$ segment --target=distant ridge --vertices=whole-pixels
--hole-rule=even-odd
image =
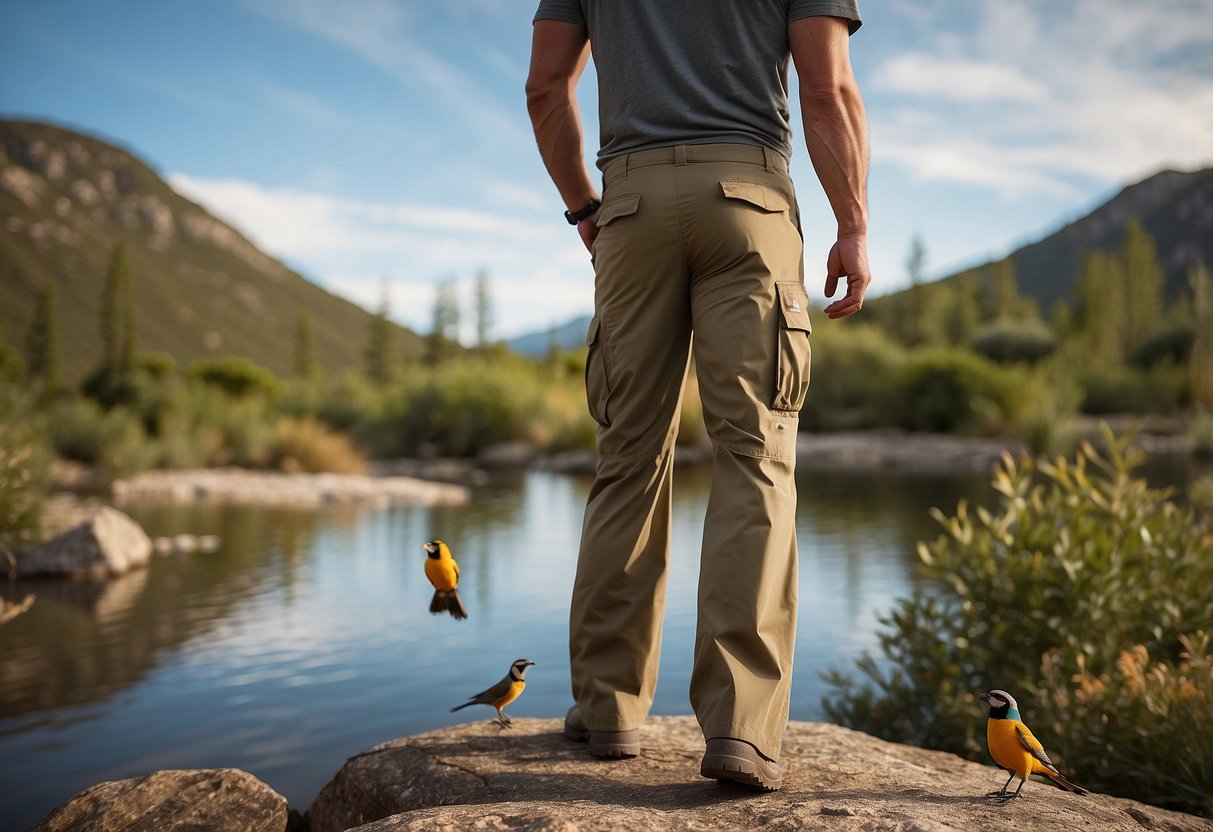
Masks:
[[[561,350],[571,350],[584,345],[591,316],[585,315],[573,319],[563,324],[556,325],[549,329],[521,335],[507,341],[507,345],[518,354],[533,357],[545,356],[553,346]]]
[[[1073,288],[1079,276],[1086,253],[1099,250],[1110,251],[1120,248],[1128,221],[1135,216],[1155,241],[1165,274],[1164,293],[1170,300],[1186,289],[1188,270],[1200,262],[1213,267],[1213,167],[1189,172],[1165,170],[1127,187],[1089,213],[1035,242],[1022,246],[1009,255],[1015,266],[1019,292],[1036,298],[1042,311],[1047,312],[1056,300],[1072,301]],[[943,278],[949,280],[964,272],[985,268],[993,263],[986,263]]]
[[[291,372],[297,317],[303,312],[312,318],[316,361],[329,371],[360,365],[372,313],[329,293],[258,249],[237,230],[174,191],[151,167],[129,152],[94,137],[58,126],[28,121],[0,120],[0,337],[12,346],[21,347],[39,296],[49,282],[56,281],[62,377],[67,384],[77,382],[96,365],[100,346],[97,312],[107,265],[115,246],[121,242],[132,270],[138,349],[166,351],[183,365],[201,356],[244,356],[284,376]],[[396,345],[402,353],[419,354],[422,340],[409,330],[397,328]]]

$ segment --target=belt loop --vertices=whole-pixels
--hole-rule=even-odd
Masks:
[[[627,177],[630,165],[630,159],[632,154],[624,154],[623,161],[623,176]]]
[[[674,161],[676,166],[683,166],[687,164],[687,149],[685,145],[679,145],[674,147]]]
[[[768,147],[762,146],[765,168],[768,173],[773,173],[777,171],[773,157],[775,152]]]

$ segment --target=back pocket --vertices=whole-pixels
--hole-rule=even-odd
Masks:
[[[809,384],[811,355],[809,336],[811,332],[808,298],[803,284],[796,282],[776,282],[780,320],[777,350],[776,388],[771,410],[798,413],[803,405]]]

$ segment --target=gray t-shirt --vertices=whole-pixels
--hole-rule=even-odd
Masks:
[[[788,88],[789,45],[786,26],[796,19],[819,15],[849,19],[852,34],[861,25],[857,0],[541,0],[534,20],[551,19],[582,25],[587,28],[598,78],[600,133],[599,168],[612,158],[639,150],[683,144],[736,143],[770,147],[791,158]]]

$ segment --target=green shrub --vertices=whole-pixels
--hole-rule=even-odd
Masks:
[[[538,375],[533,367],[480,361],[474,358],[449,361],[436,367],[414,370],[387,398],[377,431],[380,450],[389,455],[412,455],[423,451],[452,456],[471,456],[487,446],[504,441],[531,438],[537,415],[541,413],[543,397]]]
[[[1169,365],[1160,365],[1148,371],[1132,368],[1109,368],[1085,374],[1079,381],[1083,389],[1082,412],[1089,415],[1105,415],[1121,413],[1154,414],[1173,414],[1179,412],[1189,400],[1189,378],[1186,368]]]
[[[1051,330],[1040,321],[1003,321],[987,324],[976,332],[971,341],[973,351],[993,361],[1000,363],[1034,363],[1050,355],[1057,347],[1057,341]]]
[[[1084,724],[1067,722],[1067,710],[1056,704],[1069,688],[1072,674],[1099,676],[1114,673],[1125,646],[1138,645],[1169,666],[1168,674],[1182,673],[1181,637],[1193,638],[1208,626],[1209,609],[1213,608],[1213,525],[1133,474],[1127,439],[1116,439],[1105,431],[1108,448],[1104,454],[1085,443],[1075,461],[1014,461],[1008,457],[993,479],[999,496],[996,510],[971,510],[963,501],[951,517],[935,511],[944,533],[933,543],[918,545],[926,584],[882,619],[880,645],[886,664],[867,654],[857,663],[864,682],[835,670],[826,678],[838,691],[822,703],[834,721],[892,740],[947,750],[973,758],[984,756],[984,710],[976,696],[994,686],[1016,693],[1027,722],[1050,726],[1045,743],[1065,762],[1075,781],[1100,789],[1199,809],[1182,795],[1197,787],[1210,794],[1207,763],[1195,762],[1189,770],[1171,772],[1184,783],[1144,795],[1123,762],[1109,761],[1110,729],[1091,733]],[[1167,728],[1146,711],[1133,727],[1153,749],[1145,757],[1155,760],[1171,755]],[[1206,709],[1203,717],[1186,725],[1207,749],[1213,747],[1213,711]]]
[[[1195,333],[1191,326],[1183,324],[1158,331],[1149,336],[1130,353],[1128,360],[1130,364],[1141,369],[1148,369],[1163,364],[1187,364],[1195,341]]]
[[[158,454],[155,444],[149,441],[139,416],[127,407],[115,407],[107,411],[90,399],[72,398],[55,402],[48,408],[46,418],[46,437],[51,447],[58,456],[93,466],[107,479],[156,466]]]
[[[896,385],[892,412],[898,426],[914,431],[990,434],[1002,432],[1015,418],[1026,376],[1023,370],[1001,366],[970,352],[954,349],[938,348],[914,354],[908,361]]]
[[[40,420],[33,413],[33,403],[29,396],[8,388],[0,387],[0,553],[5,543],[31,541],[37,534],[42,507],[50,487],[50,456],[44,446],[40,434]],[[0,556],[0,575],[6,571],[5,559]]]
[[[893,422],[892,405],[906,360],[905,348],[876,327],[859,325],[842,328],[822,327],[812,337],[812,361],[810,386],[801,416],[801,428],[811,430],[849,429],[890,426]]]
[[[232,396],[239,397],[261,395],[272,399],[281,394],[284,388],[283,384],[275,375],[246,358],[238,357],[198,359],[190,365],[186,375],[189,380],[195,380],[217,388]]]

